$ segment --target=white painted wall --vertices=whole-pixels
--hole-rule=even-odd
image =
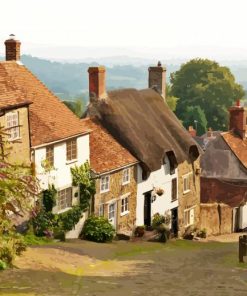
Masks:
[[[39,181],[40,186],[41,190],[47,189],[49,183],[54,184],[57,190],[60,190],[71,186],[72,182],[72,178],[71,175],[70,168],[76,165],[78,166],[89,160],[89,135],[85,135],[77,138],[77,160],[70,163],[67,162],[66,157],[66,142],[61,142],[54,144],[54,170],[49,172],[45,172],[44,168],[42,168],[42,161],[46,159],[46,147],[43,147],[35,149],[34,162],[35,160],[36,175]]]
[[[239,219],[240,219],[239,223],[239,227],[240,229],[244,229],[247,228],[247,206],[245,203],[245,205],[240,207],[240,215]]]
[[[171,180],[178,177],[177,168],[174,174],[170,175],[170,167],[168,158],[166,156],[165,160],[165,164],[161,166],[159,170],[152,172],[147,180],[142,180],[142,169],[140,165],[138,165],[137,172],[137,201],[136,216],[137,220],[136,221],[136,225],[144,225],[144,193],[153,190],[154,187],[159,187],[164,189],[164,193],[161,197],[156,195],[156,199],[151,205],[151,217],[157,212],[164,215],[164,213],[168,210],[178,207],[178,200],[171,202],[172,196],[172,184]]]

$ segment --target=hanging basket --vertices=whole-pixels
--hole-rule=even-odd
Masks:
[[[163,195],[164,191],[165,190],[161,188],[157,188],[155,191],[155,193],[159,196]]]

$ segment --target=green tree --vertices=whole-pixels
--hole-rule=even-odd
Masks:
[[[166,101],[171,110],[174,111],[176,110],[176,107],[178,98],[177,98],[171,94],[171,86],[170,84],[166,84]]]
[[[228,108],[233,104],[236,99],[241,99],[244,95],[243,87],[235,82],[235,78],[227,67],[222,67],[216,62],[206,59],[194,59],[184,64],[183,64],[179,70],[171,74],[171,94],[179,99],[177,103],[176,113],[180,120],[184,122],[186,121],[186,107],[199,106],[204,112],[209,126],[216,130],[227,130],[228,126]]]
[[[204,134],[207,130],[207,120],[204,112],[201,108],[200,106],[187,106],[185,110],[184,119],[183,124],[187,131],[189,126],[193,126],[197,131],[197,134],[200,135]]]
[[[77,117],[81,118],[85,109],[84,107],[84,103],[82,99],[80,98],[76,98],[76,99],[68,101],[63,101],[63,102]]]

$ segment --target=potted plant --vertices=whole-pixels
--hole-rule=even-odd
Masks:
[[[137,226],[135,229],[134,233],[135,237],[142,237],[144,235],[145,231],[145,226]]]

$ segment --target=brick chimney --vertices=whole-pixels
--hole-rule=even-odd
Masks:
[[[196,137],[197,133],[197,131],[192,127],[194,126],[189,126],[188,129],[188,131],[192,137]]]
[[[229,110],[229,117],[230,115],[229,124],[229,130],[231,130],[235,133],[239,135],[242,139],[245,139],[246,137],[247,130],[246,126],[247,122],[247,111],[241,106],[240,101],[241,100],[237,100],[235,106],[230,107]]]
[[[13,34],[12,33],[6,41],[5,40],[6,52],[6,61],[19,61],[20,59],[20,47],[21,43],[20,41],[15,39],[15,35]]]
[[[165,99],[166,81],[166,68],[161,65],[161,62],[158,62],[157,66],[155,66],[149,67],[149,88],[154,88],[159,92],[161,96]]]
[[[97,67],[90,67],[88,68],[89,78],[89,93],[90,99],[97,98],[105,98],[106,96],[105,77],[105,73],[106,71],[104,66],[99,66]]]

